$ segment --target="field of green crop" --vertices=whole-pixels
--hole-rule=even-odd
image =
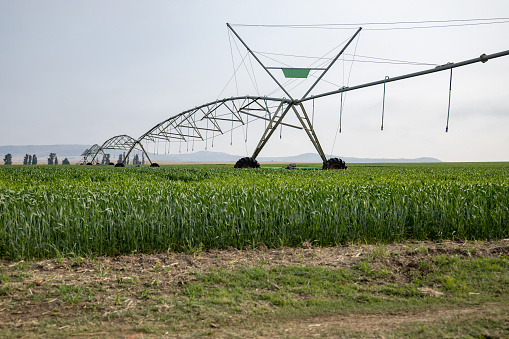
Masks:
[[[448,239],[456,237],[463,239],[497,239],[509,237],[509,163],[504,163],[484,164],[353,165],[346,171],[306,171],[274,169],[236,170],[228,166],[137,168],[115,168],[104,166],[0,166],[0,257],[18,259],[76,255],[108,255],[168,251],[197,251],[209,248],[248,248],[264,244],[269,247],[298,246],[304,242],[323,246],[349,242],[392,242],[410,239],[421,240]]]

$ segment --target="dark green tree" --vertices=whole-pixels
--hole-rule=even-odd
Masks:
[[[47,158],[48,160],[48,165],[52,165],[56,163],[54,163],[56,158],[56,153],[50,153],[49,158]]]
[[[37,156],[34,154],[32,157],[32,165],[37,165]]]
[[[4,165],[12,165],[12,155],[9,153],[5,155],[4,160]]]
[[[62,165],[70,165],[70,163],[68,159],[66,158],[62,161]]]

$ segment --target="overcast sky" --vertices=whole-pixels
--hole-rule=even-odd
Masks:
[[[509,1],[300,1],[296,0],[270,1],[136,1],[0,0],[0,145],[100,144],[114,135],[127,134],[137,138],[156,124],[180,112],[217,99],[237,95],[267,95],[276,88],[262,68],[255,64],[249,66],[256,75],[258,90],[239,71],[238,86],[231,82],[222,93],[233,73],[232,54],[237,67],[240,60],[234,41],[232,51],[226,23],[247,24],[305,25],[310,24],[350,24],[491,18],[509,18]],[[315,100],[315,123],[318,137],[326,153],[354,157],[398,158],[435,157],[445,161],[509,161],[509,56],[455,69],[453,75],[449,132],[445,133],[448,99],[449,71],[386,84],[384,131],[380,130],[384,86],[377,86],[348,93],[344,98],[341,135],[337,133],[339,118],[340,95]],[[346,51],[345,62],[340,58],[313,94],[327,91],[426,69],[449,62],[457,62],[509,49],[509,23],[426,29],[373,30],[386,26],[364,25],[359,37]],[[356,30],[355,24],[351,29],[304,29],[232,26],[254,51],[320,57],[350,37]],[[287,156],[316,151],[303,132],[282,129],[281,137],[276,134],[259,156]],[[247,144],[242,136],[235,135],[232,146],[228,135],[213,150],[241,155],[250,155],[263,130],[254,128],[249,131]],[[359,62],[349,63],[355,51],[357,61],[362,56],[417,62],[430,65],[409,65]],[[296,67],[307,67],[313,59],[272,57]],[[261,58],[269,66],[278,66],[271,59]],[[291,92],[298,94],[307,87],[307,83]],[[386,28],[402,28],[413,25],[391,25]],[[310,101],[305,108],[311,113],[312,107]],[[284,96],[280,91],[271,96]]]

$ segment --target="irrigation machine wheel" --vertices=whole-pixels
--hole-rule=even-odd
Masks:
[[[323,163],[323,165],[322,169],[325,170],[348,169],[346,164],[342,159],[338,158],[330,158],[330,159]]]
[[[251,157],[243,157],[237,161],[234,167],[235,168],[260,168],[260,165],[257,160]]]
[[[114,167],[124,167],[126,166],[122,163],[118,163],[114,165],[116,166]]]
[[[151,163],[150,167],[159,167],[161,166],[157,163]]]

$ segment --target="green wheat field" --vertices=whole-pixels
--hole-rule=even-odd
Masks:
[[[170,251],[198,251],[214,248],[253,248],[263,244],[268,247],[299,246],[305,241],[319,247],[347,243],[386,243],[408,240],[467,239],[472,240],[509,238],[509,163],[438,163],[434,164],[378,164],[350,165],[347,171],[293,170],[270,168],[238,170],[228,165],[164,166],[160,168],[137,167],[117,168],[110,166],[0,166],[0,256],[12,260],[61,256],[108,255]]]

